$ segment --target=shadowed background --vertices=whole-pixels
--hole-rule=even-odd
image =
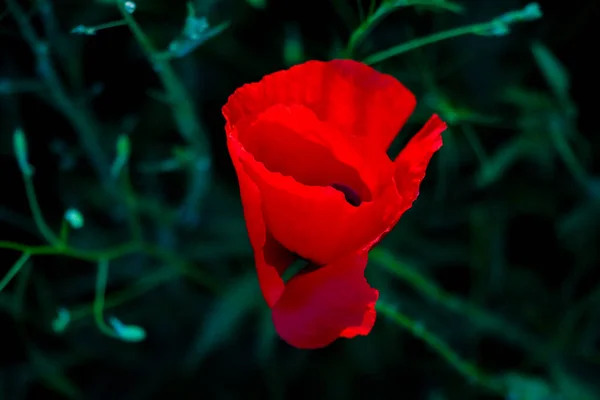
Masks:
[[[581,1],[577,6],[541,1],[542,19],[498,21],[508,11],[522,11],[528,3],[518,0],[405,1],[303,0],[223,0],[115,2],[111,0],[5,0],[0,3],[0,166],[3,182],[0,206],[0,322],[4,337],[0,346],[0,399],[193,399],[382,398],[427,399],[594,400],[600,396],[600,279],[598,254],[600,210],[600,138],[593,123],[595,100],[589,92],[598,67],[587,46],[600,10],[596,0]],[[221,107],[236,87],[305,60],[347,57],[368,61],[379,51],[434,34],[477,23],[488,23],[484,28],[377,60],[373,66],[400,79],[418,98],[418,108],[389,151],[394,156],[433,112],[449,123],[442,149],[433,157],[418,200],[371,256],[366,276],[381,293],[379,316],[370,336],[338,341],[322,351],[302,351],[289,347],[276,336],[256,279],[235,176],[226,148]],[[13,146],[15,132],[27,141],[27,151]]]

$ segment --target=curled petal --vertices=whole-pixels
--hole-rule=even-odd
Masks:
[[[287,343],[298,348],[314,349],[326,346],[340,337],[350,338],[359,335],[367,335],[373,327],[375,320],[375,306],[379,293],[369,286],[364,276],[364,272],[367,262],[367,253],[350,255],[314,271],[298,275],[289,281],[283,294],[271,311],[276,331]]]
[[[426,170],[432,156],[442,145],[442,139],[441,134],[447,127],[446,123],[441,120],[437,115],[433,115],[419,132],[414,136],[400,153],[394,161],[395,167],[395,181],[399,194],[403,199],[403,210],[409,209],[418,196],[420,183],[424,179]]]
[[[375,164],[374,159],[367,159],[344,138],[338,131],[317,119],[314,113],[308,108],[298,105],[291,106],[275,105],[263,112],[250,125],[236,125],[238,139],[245,149],[258,161],[264,164],[268,170],[292,177],[297,181],[308,186],[330,186],[334,183],[346,184],[360,194],[363,201],[371,200],[372,193],[378,185],[380,172],[374,168]],[[386,158],[382,151],[378,158]],[[388,180],[392,177],[389,169]],[[391,163],[388,158],[389,168]]]
[[[347,201],[345,193],[332,187],[306,186],[290,177],[268,171],[262,164],[253,159],[249,153],[243,153],[240,158],[247,173],[256,184],[261,195],[263,216],[268,229],[285,248],[319,265],[328,264],[347,254],[358,251],[368,245],[384,232],[390,229],[396,218],[397,211],[402,204],[392,180],[376,201],[364,202],[357,207]]]
[[[238,157],[242,149],[233,141],[228,141],[229,150],[238,178],[244,213],[249,238],[254,251],[255,263],[261,290],[269,307],[273,306],[279,299],[284,289],[284,284],[281,275],[294,259],[294,255],[284,248],[267,232],[262,213],[261,196],[257,187],[246,172]]]
[[[327,62],[311,61],[265,76],[260,82],[244,85],[231,95],[223,110],[224,115],[231,125],[235,125],[245,120],[253,120],[262,112],[275,104],[290,105],[302,105],[312,110],[320,120],[329,124],[344,134],[367,138],[375,146],[385,151],[414,109],[416,101],[412,93],[393,77],[379,72],[368,66],[352,60],[335,60]]]

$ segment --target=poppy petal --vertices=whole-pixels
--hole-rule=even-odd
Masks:
[[[367,160],[335,129],[318,120],[313,112],[304,106],[298,105],[291,106],[275,105],[259,115],[252,124],[235,126],[240,144],[258,161],[264,164],[270,171],[293,177],[297,181],[306,185],[327,187],[335,183],[347,185],[355,190],[364,202],[371,200],[372,192],[379,185],[379,171],[374,169],[375,160]],[[382,151],[380,157],[385,156]],[[391,160],[387,162],[391,167]],[[387,178],[391,178],[391,171]]]
[[[376,201],[364,202],[357,207],[346,200],[346,194],[332,187],[307,186],[298,182],[291,177],[269,171],[262,163],[258,162],[246,151],[239,156],[246,172],[256,184],[261,195],[262,211],[267,228],[278,242],[292,252],[319,265],[328,264],[345,255],[362,249],[391,227],[396,218],[397,210],[403,205],[392,180]]]
[[[381,73],[366,65],[352,60],[333,60],[328,62],[311,61],[265,76],[260,82],[244,85],[231,95],[223,111],[230,124],[235,125],[244,120],[253,120],[262,112],[275,104],[292,105],[303,105],[312,110],[320,120],[326,122],[345,134],[368,138],[378,148],[386,150],[415,108],[416,100],[411,92],[392,76]]]
[[[267,304],[271,307],[278,301],[284,289],[284,283],[281,276],[285,270],[294,260],[295,256],[279,244],[269,233],[266,228],[261,209],[261,196],[257,186],[248,175],[238,157],[242,150],[233,140],[228,140],[229,150],[238,178],[245,219],[249,238],[254,251],[255,262],[259,283]]]
[[[378,298],[379,292],[369,286],[364,276],[364,272],[368,257],[366,253],[349,255],[317,270],[295,276],[287,284],[283,294],[272,310],[272,316],[275,328],[281,338],[291,345],[300,348],[311,349],[324,347],[340,337],[350,338],[359,335],[367,335],[373,327],[375,320],[375,304]]]
[[[403,199],[403,207],[406,211],[418,196],[420,183],[424,179],[426,170],[432,156],[442,145],[442,139],[441,134],[447,127],[446,123],[441,120],[438,115],[434,114],[423,127],[409,142],[406,146],[399,154],[394,162],[396,170],[395,175],[395,180],[398,192]]]

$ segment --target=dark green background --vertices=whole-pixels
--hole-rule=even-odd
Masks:
[[[366,276],[380,290],[382,310],[370,336],[336,342],[324,350],[299,351],[278,340],[256,281],[235,176],[226,150],[221,107],[236,87],[303,60],[340,58],[351,34],[361,23],[360,6],[353,0],[270,0],[260,9],[243,0],[195,0],[196,16],[207,16],[211,29],[227,22],[228,26],[187,54],[169,61],[174,73],[164,88],[165,65],[151,61],[127,26],[112,27],[89,36],[69,33],[77,25],[94,26],[123,18],[112,1],[45,0],[11,1],[19,5],[20,27],[4,2],[0,3],[0,168],[2,179],[0,209],[0,278],[22,254],[13,247],[47,245],[31,217],[23,180],[13,152],[13,132],[20,126],[27,137],[37,199],[49,226],[58,234],[65,209],[73,206],[82,212],[86,226],[69,234],[70,250],[33,256],[0,294],[0,399],[278,399],[297,398],[352,399],[430,399],[591,400],[600,398],[600,282],[599,264],[600,180],[600,137],[597,131],[595,39],[600,6],[596,0],[576,2],[539,2],[544,15],[540,20],[513,24],[507,36],[468,35],[424,46],[374,65],[399,79],[416,94],[420,105],[391,148],[394,155],[434,111],[449,123],[442,149],[434,156],[417,202],[372,255]],[[359,45],[353,55],[358,61],[377,51],[433,33],[495,18],[527,3],[515,0],[463,0],[430,7],[402,7],[387,16]],[[132,225],[145,243],[111,261],[105,315],[146,329],[145,341],[132,344],[108,337],[97,328],[92,312],[97,260],[109,249],[132,242]],[[132,16],[157,49],[164,49],[181,34],[188,12],[185,1],[140,0]],[[109,179],[118,134],[129,134],[132,153],[121,179]],[[23,26],[34,29],[51,58],[36,58]],[[53,332],[52,323],[61,307],[73,316],[63,333]],[[181,84],[187,97],[171,98],[168,92],[173,83]],[[190,110],[177,124],[172,113]]]

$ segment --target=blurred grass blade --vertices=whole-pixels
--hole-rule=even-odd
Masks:
[[[381,248],[375,248],[370,253],[370,259],[386,269],[401,279],[411,283],[416,288],[421,292],[435,298],[439,295],[438,288],[422,275],[412,266],[407,265],[390,252]]]
[[[549,386],[547,382],[539,378],[527,376],[516,373],[509,373],[503,377],[503,383],[507,388],[508,394],[508,399],[531,400],[547,400],[557,398]]]
[[[508,142],[492,155],[488,158],[487,162],[483,164],[476,176],[476,183],[479,188],[484,187],[494,183],[501,179],[508,169],[516,163],[520,157],[522,157],[526,150],[523,140],[515,139]]]
[[[477,384],[491,392],[500,394],[504,392],[504,386],[494,377],[490,376],[478,369],[476,365],[464,359],[450,347],[448,343],[443,340],[427,329],[419,322],[398,311],[391,305],[379,300],[376,306],[377,311],[402,328],[410,332],[411,334],[425,343],[435,352],[453,367],[454,369],[471,383]]]
[[[231,337],[235,334],[244,318],[257,309],[262,300],[260,293],[256,275],[254,270],[246,275],[239,278],[232,284],[216,302],[208,313],[200,332],[193,344],[186,361],[186,365],[192,368],[202,361],[208,354],[224,344]]]
[[[29,345],[28,351],[30,360],[34,367],[40,375],[40,379],[44,385],[65,397],[73,400],[82,399],[83,395],[79,388],[64,374],[61,367],[55,364],[49,359],[44,356],[41,352],[31,345]]]
[[[545,79],[557,97],[558,98],[563,101],[568,101],[569,97],[568,93],[570,86],[570,81],[568,73],[566,69],[554,54],[545,46],[539,42],[535,42],[532,46],[531,49],[537,64],[543,74]]]
[[[258,9],[262,9],[266,8],[267,4],[267,1],[265,0],[246,0],[247,3],[252,7]]]
[[[260,317],[258,333],[256,343],[256,355],[258,360],[265,364],[267,364],[274,352],[278,337],[274,327],[271,312],[268,308],[265,308]]]
[[[464,9],[458,4],[443,0],[388,0],[381,3],[377,9],[374,9],[374,2],[371,2],[371,8],[373,11],[368,13],[367,17],[351,34],[346,51],[348,56],[351,56],[356,49],[360,44],[381,21],[388,15],[396,10],[405,7],[416,6],[429,7],[435,9],[442,9],[458,13]]]
[[[283,59],[287,66],[292,66],[301,63],[305,59],[304,50],[304,46],[302,38],[300,31],[296,25],[291,24],[286,26],[284,42],[283,49]]]
[[[579,376],[563,367],[555,366],[552,370],[552,377],[563,398],[569,399],[586,400],[597,400],[598,398],[597,394],[595,391],[594,386],[584,380]]]

